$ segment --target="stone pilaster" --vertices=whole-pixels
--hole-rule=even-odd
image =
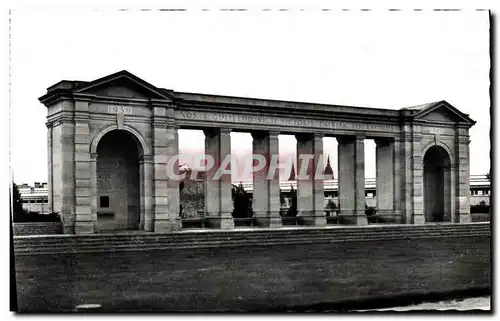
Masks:
[[[324,188],[323,183],[324,181],[322,173],[323,165],[323,134],[296,134],[297,144],[297,166],[298,170],[297,177],[297,203],[298,217],[307,225],[317,225],[321,226],[326,225],[326,217],[324,211]]]
[[[412,177],[411,183],[412,189],[411,205],[412,203],[411,222],[413,224],[421,224],[425,223],[425,220],[423,204],[423,159],[421,141],[420,125],[413,124],[412,129],[412,140],[411,144],[412,148],[411,163],[411,169]]]
[[[172,228],[170,224],[168,201],[167,163],[167,146],[168,142],[167,137],[167,125],[166,108],[162,106],[153,105],[153,118],[152,125],[153,147],[153,173],[154,213],[154,232],[169,232]]]
[[[53,150],[52,146],[53,142],[52,133],[52,126],[53,126],[52,122],[48,122],[46,123],[47,129],[47,140],[48,154],[47,152],[48,158],[48,179],[47,183],[48,193],[48,212],[50,213],[54,212],[53,207],[53,190],[52,192],[53,184],[53,175],[52,171],[53,165]]]
[[[271,227],[279,227],[283,225],[279,214],[281,205],[280,202],[279,179],[279,169],[273,173],[269,173],[270,161],[273,155],[279,155],[278,132],[252,132],[253,142],[253,154],[260,155],[265,158],[266,162],[265,166],[261,170],[253,172],[253,210],[255,219],[260,226]]]
[[[232,216],[233,207],[232,200],[232,185],[230,173],[224,174],[217,177],[217,170],[224,170],[219,167],[226,158],[231,156],[231,146],[230,129],[225,129],[217,128],[215,129],[208,129],[204,131],[205,135],[205,154],[213,157],[214,162],[214,166],[206,169],[205,182],[205,207],[207,226],[214,228],[229,229],[234,228],[234,222]],[[230,170],[230,164],[224,169]]]
[[[98,217],[97,213],[98,207],[98,185],[97,176],[98,178],[97,169],[97,161],[98,153],[91,153],[90,156],[90,184],[91,198],[90,196],[91,205],[90,203],[91,216],[94,226],[94,231],[99,233]]]
[[[49,108],[49,117],[52,123],[52,167],[51,171],[52,175],[52,184],[51,189],[53,205],[52,204],[53,211],[59,213],[62,221],[64,234],[75,234],[75,141],[74,102],[65,100],[61,102],[53,107]],[[52,111],[57,109],[57,112]]]
[[[399,151],[398,156],[401,162],[402,166],[400,173],[402,180],[402,189],[401,206],[403,221],[403,223],[407,224],[411,224],[412,220],[412,150],[412,139],[411,128],[410,124],[404,124],[404,130],[401,136],[401,147]]]
[[[394,198],[395,169],[394,156],[394,140],[390,139],[375,139],[376,147],[376,188],[377,210],[377,214],[383,222],[392,222],[390,223],[400,222],[400,217],[395,213]]]
[[[404,202],[404,161],[401,155],[404,154],[404,150],[402,150],[402,145],[401,141],[399,137],[395,137],[393,140],[393,164],[394,162],[393,171],[393,194],[394,214],[396,218],[396,223],[405,223],[405,218],[402,210]]]
[[[95,232],[96,228],[91,205],[91,168],[90,145],[89,116],[89,100],[75,100],[74,133],[74,156],[75,202],[75,234],[91,234]]]
[[[338,174],[340,219],[341,223],[360,225],[367,225],[367,220],[365,213],[365,186],[364,163],[364,137],[360,136],[343,136],[337,137],[338,143]]]
[[[166,152],[168,166],[173,166],[171,169],[174,175],[167,175],[167,184],[168,206],[168,212],[171,229],[176,230],[180,229],[182,225],[180,215],[180,205],[179,174],[179,160],[178,156],[179,152],[178,133],[178,128],[173,125],[168,125],[166,129],[167,139],[167,147]]]
[[[154,209],[154,199],[153,195],[154,181],[154,174],[153,157],[149,155],[144,155],[142,159],[140,164],[142,188],[141,199],[141,208],[144,207],[143,222],[143,227],[145,231],[152,232],[154,231],[155,214]]]
[[[470,157],[469,146],[470,140],[467,128],[457,128],[455,142],[455,186],[455,222],[466,223],[471,221],[470,208]]]

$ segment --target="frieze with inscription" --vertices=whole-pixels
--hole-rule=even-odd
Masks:
[[[243,114],[235,114],[211,112],[187,111],[177,111],[175,118],[179,121],[185,120],[190,121],[201,121],[227,123],[239,123],[261,125],[283,126],[312,128],[342,130],[378,131],[385,132],[399,132],[399,126],[395,125],[372,123],[364,123],[340,121],[312,119],[281,117]]]

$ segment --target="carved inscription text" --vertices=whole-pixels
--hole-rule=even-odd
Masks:
[[[205,121],[210,122],[235,123],[240,123],[260,125],[267,125],[285,127],[296,127],[345,130],[374,131],[391,132],[398,132],[399,128],[395,125],[371,123],[365,123],[325,120],[281,117],[254,115],[233,114],[210,112],[186,111],[178,111],[175,118],[178,120]]]

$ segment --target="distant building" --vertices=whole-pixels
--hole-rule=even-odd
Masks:
[[[33,187],[26,184],[17,185],[23,201],[23,208],[28,211],[37,212],[44,214],[48,214],[48,192],[47,183],[43,183],[35,182]],[[203,197],[199,198],[192,195],[196,189],[198,192],[203,190],[204,178],[204,171],[200,170],[195,181],[190,181],[191,170],[185,169],[180,173],[186,173],[184,189],[181,193],[181,202],[184,208],[184,217],[194,216],[196,212],[203,209]],[[490,201],[490,182],[485,175],[470,175],[470,206],[477,205],[484,200],[484,205],[489,205]],[[324,180],[325,207],[331,199],[338,205],[338,183],[337,179]],[[369,207],[376,207],[376,182],[374,178],[367,178],[365,182],[366,205]],[[280,181],[280,190],[287,196],[292,188],[297,189],[296,180]],[[248,193],[252,194],[253,190],[253,184],[251,180],[242,182],[244,188]],[[330,175],[330,170],[327,165],[325,171],[325,175]],[[289,178],[294,178],[295,174],[292,167],[293,175]],[[286,203],[289,207],[289,201],[286,197]],[[240,182],[235,180],[234,185]],[[334,175],[332,170],[331,175]]]
[[[33,212],[37,212],[41,214],[48,214],[49,210],[48,201],[48,188],[47,183],[35,182],[33,187],[25,183],[18,185],[18,189],[22,200],[23,209],[27,211]]]

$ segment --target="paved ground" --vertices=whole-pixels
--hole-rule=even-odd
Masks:
[[[362,242],[242,248],[119,253],[51,255],[35,255],[16,258],[18,302],[20,311],[74,311],[79,304],[100,304],[100,311],[191,311],[195,310],[268,311],[288,310],[289,307],[304,306],[321,302],[336,302],[383,296],[396,296],[408,294],[412,292],[437,291],[445,292],[449,290],[474,287],[483,288],[490,286],[490,237],[431,239],[418,239],[377,242]]]
[[[437,310],[441,311],[454,310],[460,311],[475,310],[491,311],[491,296],[481,296],[483,297],[478,297],[462,299],[447,300],[438,302],[427,302],[414,305],[392,307],[388,308],[376,309],[375,311],[408,311],[431,310]],[[375,310],[359,310],[362,311],[373,311]]]

